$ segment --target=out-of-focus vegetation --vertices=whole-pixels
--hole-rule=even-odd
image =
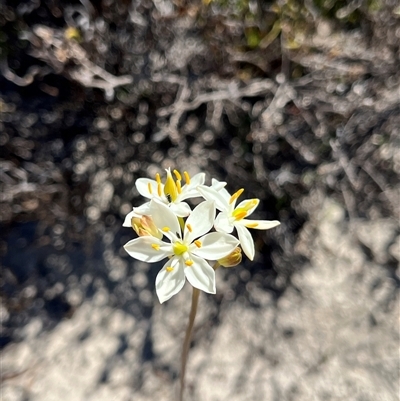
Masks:
[[[226,277],[237,297],[246,295],[245,286],[250,282],[279,296],[290,284],[292,272],[304,265],[295,248],[296,236],[312,207],[305,200],[311,191],[332,198],[346,207],[348,218],[396,217],[398,212],[400,70],[399,65],[400,19],[396,2],[390,0],[360,1],[176,1],[52,0],[15,2],[10,0],[0,4],[0,96],[1,194],[0,203],[2,270],[1,290],[4,303],[4,344],[18,337],[19,330],[33,316],[40,316],[50,326],[76,309],[85,298],[106,289],[112,303],[140,317],[152,314],[151,297],[140,294],[152,294],[156,270],[146,271],[146,282],[131,280],[133,263],[120,247],[133,235],[120,227],[124,215],[141,202],[134,185],[136,178],[151,176],[169,166],[194,173],[201,169],[230,184],[229,191],[244,187],[248,196],[263,199],[258,217],[282,221],[279,232],[255,233],[258,251],[256,263],[229,270]]]

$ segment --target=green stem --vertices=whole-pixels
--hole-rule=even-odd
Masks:
[[[185,382],[185,374],[188,355],[193,329],[195,317],[196,315],[200,291],[199,289],[193,287],[192,298],[191,310],[190,312],[188,325],[186,330],[182,353],[181,362],[180,387],[179,401],[183,401],[183,394]]]
[[[186,331],[183,346],[181,360],[180,388],[179,401],[183,401],[183,395],[185,383],[185,375],[188,356],[193,331],[194,323],[197,311],[198,303],[200,292],[200,290],[194,287],[193,287],[191,308],[190,312],[188,325]],[[215,262],[213,269],[216,270],[220,266],[218,262]]]

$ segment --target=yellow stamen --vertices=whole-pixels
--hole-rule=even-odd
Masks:
[[[176,170],[173,170],[173,172],[175,175],[177,179],[177,180],[181,181],[182,179],[182,178],[178,170],[174,169]]]
[[[177,179],[176,184],[178,194],[181,194],[182,190],[181,186],[181,182],[178,180]]]
[[[185,263],[185,265],[190,266],[192,266],[194,262],[191,260],[186,260]]]
[[[247,216],[247,211],[242,208],[238,208],[233,211],[232,215],[236,220],[240,220]]]
[[[167,272],[171,272],[175,269],[171,266],[167,266],[166,268]]]
[[[229,201],[229,204],[231,204],[243,193],[244,189],[242,188],[240,189],[232,195]]]
[[[169,230],[171,229],[167,226],[166,226],[162,228],[162,231],[167,232],[171,231]]]
[[[151,244],[151,247],[157,251],[159,251],[160,247],[160,245],[156,244]]]
[[[199,249],[202,245],[202,242],[199,240],[195,240],[194,243]]]
[[[157,188],[157,192],[159,197],[161,197],[162,193],[161,183],[158,183]]]
[[[247,222],[246,227],[250,228],[254,228],[258,226],[260,224],[256,223],[248,223]]]
[[[186,225],[186,226],[190,233],[191,231],[192,233],[192,226],[189,224]]]
[[[156,182],[159,184],[161,184],[161,179],[159,173],[157,173],[155,177],[156,178]]]
[[[152,187],[150,181],[148,184],[148,190],[151,195],[152,193]]]
[[[186,184],[190,184],[190,177],[188,173],[186,172],[188,171],[184,171],[184,175]]]

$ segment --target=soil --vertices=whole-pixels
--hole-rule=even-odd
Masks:
[[[180,350],[190,306],[190,286],[161,306],[155,296],[154,283],[160,265],[150,265],[131,259],[121,247],[136,235],[122,224],[126,213],[143,202],[134,185],[137,178],[152,177],[169,167],[194,174],[205,171],[208,184],[213,177],[226,182],[230,193],[244,187],[246,196],[261,199],[255,218],[281,221],[279,228],[264,232],[253,231],[256,247],[255,261],[245,260],[235,268],[217,270],[217,295],[202,294],[188,363],[186,400],[399,400],[399,370],[400,150],[400,9],[396,1],[271,1],[259,2],[111,1],[5,1],[0,4],[0,201],[2,396],[3,401],[176,400],[180,363]]]

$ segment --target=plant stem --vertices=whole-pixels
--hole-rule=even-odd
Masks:
[[[200,291],[198,288],[193,287],[191,308],[189,318],[189,320],[185,335],[182,352],[181,361],[180,386],[179,401],[183,401],[183,395],[185,383],[185,375],[188,356],[193,330],[194,325],[194,321],[196,316]],[[216,270],[221,265],[216,261],[212,269]]]
[[[200,291],[199,289],[193,287],[191,308],[188,325],[186,330],[185,337],[183,345],[181,361],[180,386],[179,401],[183,401],[183,394],[185,382],[185,375],[186,367],[190,345],[193,329],[195,317],[196,315]]]

